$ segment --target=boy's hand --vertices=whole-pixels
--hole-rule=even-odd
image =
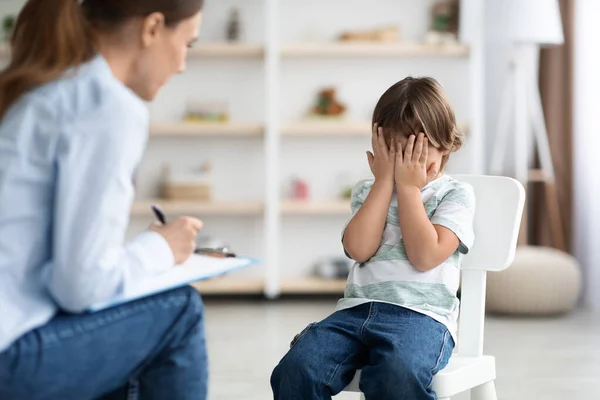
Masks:
[[[372,131],[372,142],[373,154],[369,151],[367,152],[367,156],[370,168],[374,176],[376,181],[394,183],[394,170],[396,147],[395,141],[392,140],[391,148],[388,148],[383,135],[383,129],[375,124],[374,123]]]
[[[410,136],[406,145],[404,152],[400,143],[396,145],[397,149],[395,159],[395,183],[398,191],[404,188],[415,187],[420,190],[427,184],[428,180],[427,162],[428,152],[428,141],[423,132],[418,134],[418,139],[413,135]]]

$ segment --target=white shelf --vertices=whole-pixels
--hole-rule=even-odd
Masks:
[[[206,215],[259,215],[263,213],[264,209],[264,204],[260,202],[216,202],[212,203],[188,201],[174,201],[159,199],[149,199],[137,201],[133,204],[131,212],[132,216],[140,217],[143,216],[154,216],[151,207],[154,204],[158,204],[167,215],[176,215],[187,214],[203,216]]]
[[[264,291],[264,280],[255,278],[245,279],[225,276],[195,283],[191,285],[203,295],[253,295],[262,294]]]
[[[264,125],[257,123],[205,123],[185,122],[163,123],[156,122],[151,124],[150,129],[150,135],[154,137],[189,136],[238,136],[259,137],[264,135]]]
[[[330,294],[343,295],[346,284],[346,280],[329,280],[316,277],[309,277],[305,278],[293,278],[285,279],[280,282],[280,289],[282,294]]]
[[[325,120],[324,121],[317,120],[313,121],[301,121],[282,125],[280,131],[282,135],[291,136],[310,136],[333,135],[338,135],[367,136],[371,133],[370,122],[366,121],[359,121],[331,120],[333,121]]]
[[[282,135],[287,136],[371,136],[371,125],[370,121],[327,120],[309,120],[290,123],[282,125],[280,131]],[[461,132],[468,133],[469,128],[467,124],[459,124],[458,128]]]
[[[244,43],[229,43],[225,42],[221,43],[216,42],[214,43],[198,43],[188,51],[188,58],[193,59],[205,57],[210,58],[263,58],[265,51],[264,45],[260,44]],[[0,57],[6,57],[10,56],[9,46],[6,44],[0,44]]]
[[[305,201],[286,200],[281,203],[280,209],[283,214],[290,215],[344,215],[351,216],[350,200],[313,201],[309,200]]]
[[[210,57],[237,58],[263,58],[265,51],[264,45],[260,44],[242,43],[219,43],[199,43],[189,50],[188,54],[188,58]]]
[[[226,276],[195,283],[191,285],[203,295],[259,295],[264,293],[265,283],[263,279],[249,278],[249,279],[230,277]],[[301,278],[291,278],[285,279],[280,282],[280,289],[282,294],[295,295],[317,294],[332,295],[343,295],[346,283],[346,279],[340,279],[328,280],[316,277],[303,277]]]
[[[320,43],[301,43],[284,45],[281,50],[282,56],[290,58],[297,57],[325,57],[329,58],[342,57],[363,57],[367,58],[376,57],[408,57],[412,58],[421,57],[450,57],[461,58],[469,56],[469,47],[462,45],[452,45],[440,46],[406,42],[394,43],[342,42],[328,42]]]

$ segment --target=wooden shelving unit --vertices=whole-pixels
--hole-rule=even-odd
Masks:
[[[304,215],[351,215],[350,201],[341,200],[323,201],[294,201],[286,200],[281,203],[281,213],[285,215],[295,215],[299,216]]]
[[[257,123],[197,123],[191,122],[169,123],[160,123],[156,122],[151,124],[150,129],[150,135],[154,137],[168,137],[191,136],[201,136],[205,137],[216,136],[222,137],[224,136],[247,137],[262,137],[264,134],[264,125]]]
[[[265,283],[263,279],[247,278],[221,277],[192,284],[202,295],[259,295],[264,293]],[[281,294],[294,295],[310,295],[319,294],[342,295],[346,284],[346,280],[328,280],[315,277],[313,278],[290,278],[282,280],[280,286]]]
[[[328,280],[320,278],[312,278],[303,278],[283,279],[280,283],[280,289],[282,294],[331,294],[340,295],[344,293],[346,282],[346,280]]]
[[[284,124],[280,130],[281,135],[286,136],[304,137],[325,136],[370,136],[371,132],[371,125],[370,121],[354,121],[340,120],[322,121],[318,120],[312,121],[302,121]],[[458,125],[460,131],[468,134],[469,129],[468,125],[463,123]]]
[[[469,48],[463,45],[441,46],[429,45],[418,43],[401,43],[395,44],[329,42],[317,43],[300,43],[284,45],[281,50],[282,56],[286,58],[313,57],[325,58],[346,57],[364,57],[368,58],[377,57],[469,57]]]
[[[192,286],[198,290],[202,295],[258,295],[264,292],[264,279],[247,278],[249,279],[228,277],[226,276],[192,284]]]
[[[262,58],[265,52],[265,48],[263,44],[242,43],[199,43],[189,50],[188,55],[189,58],[210,57],[233,58]]]
[[[259,59],[263,57],[265,53],[265,48],[263,44],[243,43],[222,43],[216,42],[214,43],[198,43],[188,51],[188,58],[193,59],[208,57],[219,58],[255,58]],[[0,47],[0,57],[6,57],[10,56],[9,46],[3,43]]]
[[[264,204],[260,202],[219,202],[209,203],[186,201],[169,201],[161,199],[149,199],[137,201],[133,204],[131,212],[132,216],[140,217],[141,216],[153,216],[151,206],[155,204],[159,205],[164,212],[169,215],[179,215],[183,214],[200,215],[259,215],[263,213],[264,209]]]

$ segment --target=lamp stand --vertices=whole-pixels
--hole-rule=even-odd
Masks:
[[[499,118],[492,157],[491,172],[498,175],[507,173],[507,152],[512,144],[514,170],[512,175],[526,187],[531,183],[539,182],[544,185],[545,203],[548,209],[551,234],[554,246],[562,250],[566,249],[555,182],[555,177],[551,154],[538,85],[539,45],[534,44],[520,44],[515,47],[515,53],[510,65],[499,112]],[[526,244],[529,231],[527,220],[527,213],[524,214],[519,243]],[[532,161],[536,153],[539,157],[541,169],[531,169]],[[511,130],[511,122],[515,123]]]

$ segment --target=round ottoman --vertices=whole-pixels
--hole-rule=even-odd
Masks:
[[[582,280],[580,267],[574,257],[555,249],[543,247],[524,246],[517,249],[514,262],[508,269],[500,272],[490,272],[487,276],[487,287],[486,310],[492,313],[519,315],[549,315],[565,313],[573,309],[578,301],[581,291]]]

